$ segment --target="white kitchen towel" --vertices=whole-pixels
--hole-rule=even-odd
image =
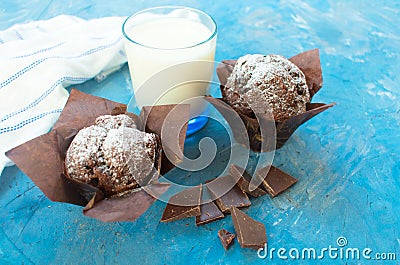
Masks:
[[[124,17],[110,17],[86,20],[72,16],[61,15],[48,20],[38,21],[13,26],[5,31],[0,31],[0,174],[5,166],[12,164],[5,155],[6,151],[27,141],[48,132],[59,116],[68,98],[68,93],[64,87],[71,85],[84,82],[111,70],[126,62],[121,29]]]

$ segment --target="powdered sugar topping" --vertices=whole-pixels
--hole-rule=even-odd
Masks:
[[[126,115],[121,115],[115,116],[105,115],[96,119],[96,124],[79,131],[72,142],[67,152],[65,161],[68,175],[72,178],[92,185],[98,187],[110,195],[116,194],[137,187],[140,182],[145,179],[152,169],[156,158],[157,140],[154,134],[144,132],[137,130],[133,120]]]
[[[232,107],[246,115],[253,115],[253,112],[249,105],[259,106],[259,96],[263,97],[266,101],[268,105],[264,106],[266,113],[268,108],[272,108],[272,112],[276,120],[283,120],[295,115],[306,112],[306,105],[310,100],[310,96],[304,75],[298,67],[284,57],[277,55],[263,55],[255,54],[253,55],[246,55],[238,59],[232,72],[228,79],[224,93],[225,98]],[[264,110],[256,110],[259,112]]]

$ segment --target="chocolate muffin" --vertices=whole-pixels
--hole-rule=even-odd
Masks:
[[[155,134],[143,132],[137,129],[133,120],[128,115],[119,115],[115,116],[105,115],[97,118],[95,124],[89,127],[81,129],[71,143],[66,153],[65,164],[68,177],[76,181],[84,182],[99,188],[108,196],[118,195],[135,188],[145,181],[152,170],[158,154],[157,138]]]
[[[301,70],[294,64],[284,57],[277,55],[255,55],[246,55],[238,59],[231,74],[227,80],[226,86],[222,90],[224,100],[239,113],[249,116],[254,117],[254,108],[257,108],[257,112],[265,112],[272,111],[275,121],[282,121],[292,116],[306,112],[306,105],[310,100],[310,96],[306,82],[305,76]],[[265,100],[259,100],[260,97]]]
[[[136,128],[136,125],[132,119],[128,116],[124,114],[119,114],[121,115],[106,115],[100,116],[96,119],[95,124],[108,130],[113,129],[117,129],[121,127]]]

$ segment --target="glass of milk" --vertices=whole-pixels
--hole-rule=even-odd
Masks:
[[[191,105],[191,120],[189,121],[188,134],[192,134],[202,128],[208,120],[206,116],[207,105],[203,98],[208,92],[214,69],[214,59],[217,35],[217,27],[215,22],[210,16],[203,12],[192,8],[175,6],[165,6],[146,9],[134,14],[127,18],[123,25],[122,31],[125,38],[125,45],[129,68],[137,107],[167,104],[187,103]]]

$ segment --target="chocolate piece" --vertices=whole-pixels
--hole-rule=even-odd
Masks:
[[[197,216],[196,217],[196,224],[197,226],[206,224],[215,221],[224,217],[224,215],[213,201],[208,203],[203,204],[200,206],[200,210],[201,214]]]
[[[268,115],[257,114],[258,121],[256,118],[237,113],[225,103],[224,87],[237,60],[223,60],[221,64],[217,68],[217,72],[223,97],[222,99],[218,99],[207,97],[206,98],[224,117],[232,128],[233,135],[238,142],[246,147],[250,148],[256,152],[261,152],[270,151],[282,147],[298,127],[318,114],[335,105],[335,103],[330,104],[314,103],[310,103],[306,105],[306,112],[289,118],[282,121],[271,121]],[[301,69],[305,76],[311,98],[317,93],[322,86],[322,74],[318,48],[298,54],[290,59],[288,59]],[[235,116],[239,115],[243,123],[233,122],[231,118]],[[243,136],[243,132],[242,127],[246,127],[245,131],[248,135]],[[271,122],[275,122],[276,132],[271,125]],[[260,126],[267,132],[261,133]]]
[[[190,217],[201,215],[200,206],[202,190],[202,185],[200,185],[195,187],[186,189],[174,195],[170,198],[162,216],[161,222],[168,222],[182,219]]]
[[[258,250],[258,249],[263,247],[267,241],[266,230],[264,224],[261,223],[253,219],[249,216],[240,210],[235,207],[230,208],[232,219],[237,237],[240,244],[242,248],[250,248]]]
[[[262,180],[262,184],[268,193],[273,197],[278,195],[296,183],[297,179],[291,176],[279,169],[271,165],[270,168],[268,166],[260,169],[255,173],[256,177]]]
[[[236,165],[231,165],[230,169],[230,173],[234,180],[236,180],[238,186],[241,190],[254,197],[258,197],[267,194],[267,192],[260,187],[252,187],[254,186],[249,187],[252,176],[247,173],[244,169]]]
[[[207,187],[206,185],[203,189],[202,198],[200,208],[201,215],[196,216],[196,224],[197,226],[206,224],[222,218],[224,217],[224,215],[213,201],[209,200],[208,192],[209,192]]]
[[[6,154],[42,191],[52,201],[64,202],[84,206],[86,205],[85,214],[99,220],[116,221],[132,221],[141,215],[151,204],[154,200],[144,195],[133,195],[136,199],[129,200],[129,193],[122,198],[109,198],[105,201],[103,192],[97,188],[85,183],[80,183],[67,178],[64,163],[65,155],[67,150],[78,131],[95,123],[96,118],[102,115],[114,115],[123,114],[126,110],[126,105],[88,94],[72,89],[67,102],[59,118],[50,132],[29,141],[6,152]],[[189,114],[189,110],[185,115],[186,107],[179,108],[183,113],[170,113],[161,106],[155,106],[153,115],[147,120],[150,124],[154,119],[162,123],[163,117],[170,115],[171,121],[176,118],[172,116],[178,115],[177,120]],[[161,187],[155,186],[144,186],[141,194],[147,192],[152,198],[157,198],[168,189],[169,185],[165,185]],[[159,158],[156,167],[152,171],[153,182],[157,179],[158,174],[157,169],[162,168],[166,171],[166,167]],[[137,115],[127,113],[139,127],[144,127],[143,122]],[[183,146],[185,133],[179,139],[179,145]],[[126,212],[125,216],[120,211]],[[182,131],[186,130],[185,126]]]
[[[236,236],[235,234],[231,233],[228,231],[224,229],[222,229],[218,231],[218,236],[225,250],[226,250],[231,246],[234,241],[233,241]]]
[[[230,207],[236,207],[240,208],[243,207],[247,207],[251,205],[250,201],[246,194],[237,186],[234,180],[229,174],[225,176],[219,177],[207,183],[207,187],[210,191],[213,198],[216,202],[218,206],[223,213],[229,213]]]

